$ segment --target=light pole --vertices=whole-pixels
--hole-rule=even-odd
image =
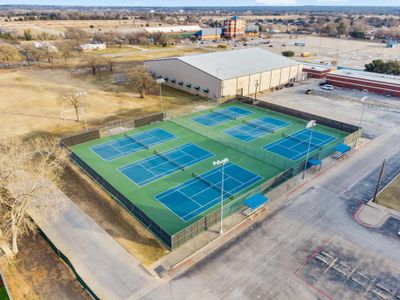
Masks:
[[[225,159],[214,161],[213,162],[213,166],[222,166],[222,172],[221,191],[221,211],[220,228],[220,234],[223,234],[223,209],[224,191],[224,168],[225,164],[229,162],[229,159],[227,158],[223,158]]]
[[[254,101],[258,100],[257,99],[256,97],[257,95],[257,90],[259,85],[258,80],[256,80],[255,85],[255,90]]]
[[[165,82],[164,78],[159,78],[155,80],[156,84],[160,86],[160,110],[162,114],[163,112],[163,106],[162,89],[162,84],[166,83]]]
[[[363,105],[361,114],[359,122],[358,129],[359,132],[356,139],[354,146],[354,148],[356,148],[358,140],[360,136],[360,132],[363,119],[365,108],[366,98],[367,100],[368,96],[364,96],[361,100],[362,104]],[[365,90],[363,90],[363,93],[367,93],[367,91]]]
[[[311,144],[313,131],[313,127],[316,126],[316,121],[314,120],[312,120],[307,123],[306,128],[310,130],[311,131],[310,135],[310,139],[309,140],[307,152],[305,164],[302,177],[302,180],[304,180],[307,167],[310,151]]]

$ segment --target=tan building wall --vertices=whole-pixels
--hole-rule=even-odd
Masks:
[[[168,77],[167,85],[194,94],[213,99],[221,98],[221,82],[220,80],[189,65],[177,59],[166,59],[164,60],[160,60],[146,61],[144,64],[149,70],[157,76]],[[196,85],[200,86],[199,90],[194,89]],[[177,81],[174,83],[170,82],[173,78]],[[203,90],[206,88],[210,91],[208,93]],[[179,85],[179,81],[183,81],[183,85]],[[187,83],[191,83],[191,87],[186,86]]]
[[[217,78],[212,76],[177,59],[166,59],[164,60],[155,60],[145,62],[145,66],[152,72],[158,76],[168,77],[167,85],[190,93],[195,94],[212,99],[216,99],[224,97],[230,97],[239,94],[246,96],[255,94],[257,82],[257,92],[267,91],[286,84],[289,82],[302,80],[302,65],[297,65],[280,69],[233,78],[227,79],[222,81]],[[196,85],[200,86],[199,90],[194,89]],[[175,83],[171,83],[171,79],[176,79]],[[204,90],[205,88],[209,90],[207,94]],[[177,82],[183,81],[182,86]],[[190,83],[191,87],[186,86]]]
[[[224,80],[223,83],[222,97],[226,97],[241,93],[245,96],[254,94],[256,90],[256,82],[257,84],[257,92],[267,91],[267,90],[282,86],[290,82],[302,80],[302,66],[295,66],[274,70],[261,73],[252,74],[247,76],[236,78],[236,86],[235,83],[235,79]]]

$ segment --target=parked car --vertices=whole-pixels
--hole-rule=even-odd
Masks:
[[[312,89],[307,89],[305,92],[305,94],[310,95],[310,94],[314,94],[316,92]]]
[[[334,89],[332,85],[326,84],[324,85],[322,85],[321,88],[325,90],[333,90]]]

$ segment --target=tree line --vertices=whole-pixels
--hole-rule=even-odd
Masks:
[[[369,72],[379,73],[383,74],[400,75],[400,61],[394,60],[385,61],[381,60],[373,60],[372,62],[365,65],[365,70]]]

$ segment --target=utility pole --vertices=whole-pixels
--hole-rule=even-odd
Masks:
[[[377,194],[378,194],[379,190],[380,183],[382,178],[385,165],[385,159],[384,159],[382,164],[380,172],[376,186],[373,198],[373,202],[375,202]]]

